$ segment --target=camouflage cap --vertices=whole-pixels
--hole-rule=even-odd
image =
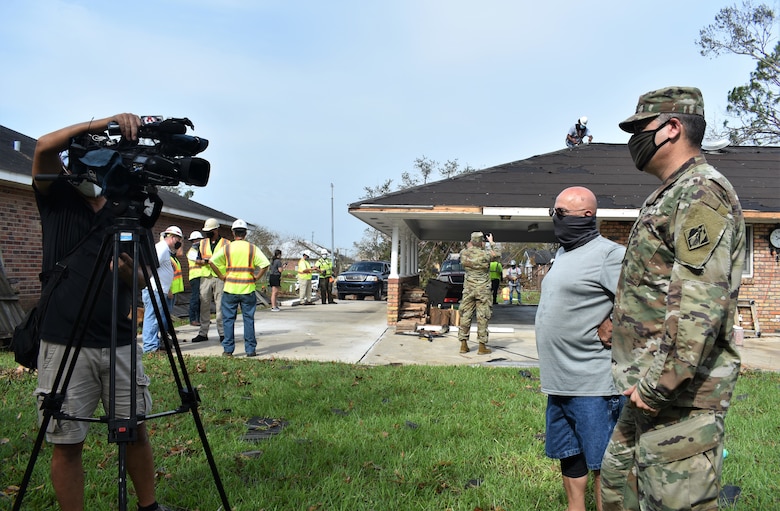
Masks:
[[[671,86],[645,93],[639,98],[635,114],[619,124],[620,129],[633,134],[633,125],[638,122],[656,117],[662,113],[670,113],[691,114],[704,116],[704,106],[703,99],[700,89],[693,87],[687,87]]]
[[[471,233],[471,236],[470,241],[473,243],[477,242],[481,242],[484,240],[484,236],[482,232],[480,231],[476,231]]]

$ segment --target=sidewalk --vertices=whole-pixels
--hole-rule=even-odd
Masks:
[[[488,355],[476,355],[476,334],[473,326],[470,340],[471,352],[460,355],[456,327],[451,327],[446,334],[428,339],[414,334],[396,334],[394,328],[386,326],[386,302],[375,302],[369,298],[363,301],[343,300],[333,305],[299,306],[283,306],[279,313],[259,307],[255,317],[255,326],[258,357],[253,360],[276,359],[327,361],[373,365],[400,364],[445,365],[482,365],[530,367],[539,365],[533,324],[536,311],[536,306],[498,305],[494,307],[489,346],[494,352]],[[759,338],[746,338],[740,350],[744,368],[780,371],[780,335],[767,336]],[[176,329],[177,338],[183,354],[199,356],[220,356],[223,350],[217,336],[216,325],[212,320],[209,332],[209,341],[195,344],[188,341],[197,335],[198,327],[184,326]],[[243,357],[243,323],[240,317],[236,323],[236,357]]]

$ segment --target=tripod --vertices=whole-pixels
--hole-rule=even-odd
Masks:
[[[161,345],[164,345],[181,401],[176,409],[154,414],[138,414],[136,401],[137,345],[136,337],[138,290],[138,270],[142,271],[146,282],[151,282],[150,277],[154,277],[158,297],[164,296],[156,268],[157,259],[146,230],[140,226],[139,216],[130,208],[126,216],[118,217],[107,230],[101,244],[95,264],[90,275],[87,288],[90,292],[83,299],[50,392],[42,396],[42,420],[29,461],[12,510],[19,511],[51,419],[106,423],[108,427],[108,441],[118,445],[118,510],[127,511],[127,444],[137,441],[139,422],[188,412],[192,415],[222,503],[222,509],[227,511],[231,509],[212,454],[198,410],[200,399],[196,390],[190,381],[165,299],[152,300],[155,315],[159,325],[168,325],[160,329]],[[100,292],[105,282],[109,263],[112,268],[112,316],[110,353],[109,400],[107,414],[101,417],[73,417],[63,412],[62,408],[68,386],[74,371],[87,327],[90,323]],[[132,291],[130,355],[130,412],[128,417],[116,417],[116,351],[119,344],[118,319],[125,312],[119,310],[119,273],[121,251],[132,254]],[[163,323],[163,314],[167,321]]]

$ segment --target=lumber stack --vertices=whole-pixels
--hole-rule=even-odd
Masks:
[[[402,290],[398,314],[398,320],[396,324],[396,332],[402,332],[415,331],[418,325],[426,324],[427,320],[428,299],[423,289],[418,287],[408,287],[404,286]]]

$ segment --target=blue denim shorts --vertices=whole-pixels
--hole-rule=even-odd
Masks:
[[[588,470],[600,470],[603,456],[625,400],[625,396],[609,396],[605,397],[593,396],[582,397],[548,396],[546,415],[546,430],[545,451],[547,456],[554,459],[562,459],[581,454],[585,455]]]

